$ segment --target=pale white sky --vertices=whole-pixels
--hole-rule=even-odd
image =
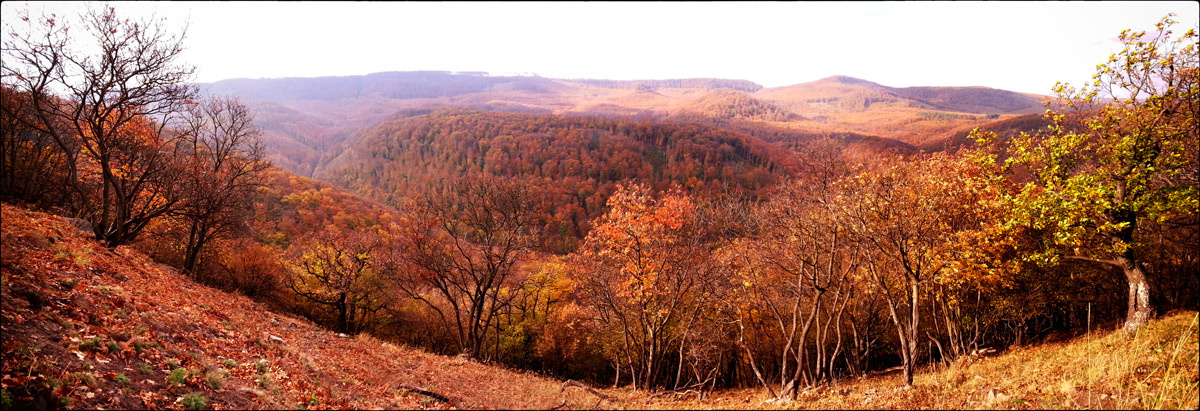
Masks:
[[[198,82],[210,82],[228,78],[307,77],[415,70],[484,71],[496,74],[534,73],[551,78],[654,79],[707,77],[750,80],[768,87],[796,84],[839,74],[862,78],[889,86],[982,86],[1048,95],[1055,81],[1088,82],[1097,65],[1120,48],[1115,38],[1122,29],[1149,30],[1167,12],[1177,13],[1177,33],[1197,27],[1200,11],[1196,2],[1105,2],[627,2],[550,3],[362,2],[112,2],[120,15],[148,15],[153,12],[179,27],[190,20],[184,60],[198,67]],[[67,13],[84,8],[85,2],[44,3],[4,1],[3,18],[7,23],[21,7]]]

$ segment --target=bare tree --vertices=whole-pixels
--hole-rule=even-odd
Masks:
[[[179,130],[177,151],[185,170],[179,183],[185,187],[184,202],[171,213],[186,220],[183,270],[194,275],[200,253],[210,241],[234,233],[245,226],[246,212],[250,209],[254,189],[262,184],[260,173],[270,165],[265,161],[259,130],[253,126],[253,115],[233,97],[215,97],[191,106],[184,120],[186,127]]]
[[[65,157],[68,167],[66,188],[72,194],[74,211],[92,223],[96,238],[113,247],[132,241],[150,221],[171,211],[181,199],[171,176],[179,170],[168,150],[174,146],[163,130],[182,109],[183,103],[196,97],[196,90],[187,84],[195,68],[177,63],[185,34],[170,34],[161,20],[132,20],[119,17],[112,6],[89,10],[80,16],[86,38],[75,38],[67,21],[54,15],[36,17],[23,10],[24,28],[6,25],[3,46],[4,62],[2,72],[3,86],[28,94],[32,116],[21,124],[49,137]],[[95,54],[81,52],[80,41],[91,41]]]
[[[850,275],[859,268],[861,260],[860,246],[850,235],[845,216],[834,205],[836,182],[851,171],[850,163],[842,156],[840,147],[829,139],[811,143],[805,152],[797,157],[803,168],[798,177],[780,184],[769,200],[753,207],[752,216],[760,228],[738,248],[745,284],[743,291],[747,300],[764,313],[773,325],[772,340],[778,342],[778,360],[769,371],[778,373],[780,398],[794,398],[802,383],[813,384],[823,378],[832,380],[835,361],[843,352],[842,320],[850,299],[857,298]],[[743,347],[748,357],[755,355],[748,347]]]
[[[484,177],[473,180],[464,180],[452,185],[447,193],[428,195],[411,208],[416,222],[402,234],[400,260],[412,269],[405,278],[397,278],[394,285],[410,297],[422,302],[436,313],[443,323],[457,332],[457,341],[462,352],[476,358],[481,358],[487,332],[503,308],[510,304],[523,280],[515,264],[527,258],[539,242],[539,223],[547,203],[528,186],[516,181],[492,177]]]

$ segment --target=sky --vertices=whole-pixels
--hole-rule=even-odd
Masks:
[[[533,74],[554,78],[646,79],[717,78],[750,80],[766,87],[785,86],[843,74],[894,87],[925,86],[980,86],[1047,95],[1057,80],[1077,84],[1089,82],[1096,65],[1121,48],[1116,36],[1124,29],[1149,30],[1167,13],[1176,13],[1178,34],[1200,25],[1200,9],[1194,1],[1162,2],[1089,1],[1085,2],[406,2],[111,2],[118,14],[129,17],[155,15],[179,31],[188,24],[183,61],[196,66],[198,83],[233,78],[309,77],[417,70],[484,71],[496,75]],[[90,2],[5,2],[1,7],[7,25],[22,8],[74,16]]]

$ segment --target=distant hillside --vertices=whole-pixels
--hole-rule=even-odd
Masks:
[[[844,76],[834,76],[812,82],[759,90],[754,97],[795,113],[814,123],[805,126],[839,132],[848,132],[894,139],[917,146],[927,146],[960,128],[968,128],[996,119],[1044,111],[1041,98],[1018,93],[981,87],[923,87],[895,88],[860,79]]]
[[[812,82],[760,90],[753,95],[765,100],[778,102],[801,111],[855,112],[870,109],[872,105],[880,105],[971,114],[1028,114],[1042,111],[1041,99],[1019,93],[983,87],[913,87],[901,88],[889,87],[865,80],[844,76],[833,76]]]
[[[718,119],[737,119],[754,120],[768,122],[784,122],[803,119],[800,115],[785,110],[772,104],[759,100],[744,92],[729,90],[715,90],[700,97],[680,108],[674,117],[681,117],[685,116]]]
[[[759,84],[744,80],[734,80],[706,78],[702,79],[645,80],[606,80],[588,79],[566,80],[562,81],[591,85],[599,87],[615,89],[652,90],[662,88],[691,88],[707,90],[712,90],[721,88],[751,93],[764,88]]]
[[[596,397],[578,388],[566,389],[563,382],[389,344],[365,335],[349,336],[332,333],[298,317],[273,313],[246,297],[205,287],[129,247],[106,250],[62,218],[3,204],[0,263],[3,329],[2,377],[4,409],[380,409],[473,409],[496,408],[519,409],[584,408],[598,405]]]
[[[267,79],[232,79],[201,85],[209,93],[239,95],[258,115],[259,125],[264,129],[271,160],[303,176],[313,176],[331,157],[325,154],[337,150],[353,133],[383,121],[399,111],[453,108],[535,114],[569,114],[699,122],[719,126],[731,120],[753,123],[807,133],[846,133],[895,140],[915,146],[927,145],[959,128],[980,124],[1001,117],[1040,112],[1040,99],[1022,94],[980,87],[926,87],[892,88],[865,80],[840,76],[784,87],[766,88],[746,80],[708,79],[635,80],[569,79],[423,71],[378,73],[361,76]]]
[[[208,91],[276,101],[307,100],[341,100],[374,96],[392,99],[412,99],[445,97],[485,91],[498,84],[518,81],[528,84],[553,83],[552,80],[533,77],[494,77],[475,75],[464,75],[441,71],[415,71],[411,72],[384,72],[358,76],[335,76],[308,78],[246,79],[223,80],[205,85]]]
[[[978,128],[983,131],[995,132],[1002,139],[1008,139],[1016,136],[1022,132],[1032,132],[1052,124],[1041,114],[1028,114],[994,121],[977,126],[965,126],[953,131],[942,139],[932,140],[920,147],[926,150],[937,150],[950,149],[972,145],[975,142],[968,138],[973,129]]]
[[[435,187],[455,177],[475,173],[521,178],[553,191],[558,200],[553,220],[546,229],[565,252],[590,229],[590,220],[606,211],[605,200],[615,189],[615,183],[628,180],[646,181],[661,190],[676,185],[693,192],[716,192],[728,188],[747,193],[762,191],[794,170],[794,161],[787,151],[750,136],[703,125],[629,120],[616,118],[544,115],[448,110],[428,115],[387,121],[357,135],[343,152],[316,176],[387,204],[397,205],[413,194]]]
[[[895,95],[922,103],[938,110],[978,114],[1025,114],[1040,113],[1045,109],[1042,103],[1042,99],[1014,92],[983,87],[921,87],[889,88]]]

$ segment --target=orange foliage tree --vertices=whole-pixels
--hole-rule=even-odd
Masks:
[[[684,349],[698,337],[691,332],[698,322],[706,321],[705,310],[712,307],[722,271],[711,257],[713,249],[700,230],[706,222],[698,221],[696,205],[691,198],[676,191],[654,198],[648,186],[636,185],[621,185],[608,201],[609,209],[585,240],[582,253],[575,255],[572,262],[578,295],[584,305],[592,307],[598,320],[609,335],[610,357],[617,364],[618,382],[622,367],[627,367],[635,386],[650,389],[661,384],[669,352],[678,350],[682,357]],[[681,373],[680,368],[676,370],[676,384]]]
[[[838,200],[839,212],[847,216],[848,226],[857,240],[865,244],[869,252],[865,260],[867,271],[884,297],[897,334],[904,367],[902,377],[906,384],[911,384],[921,321],[921,298],[935,284],[970,275],[995,275],[997,271],[972,269],[976,255],[972,250],[979,232],[989,231],[999,210],[999,194],[976,164],[969,159],[945,154],[934,154],[907,161],[887,159],[860,173],[842,180],[842,193]]]

